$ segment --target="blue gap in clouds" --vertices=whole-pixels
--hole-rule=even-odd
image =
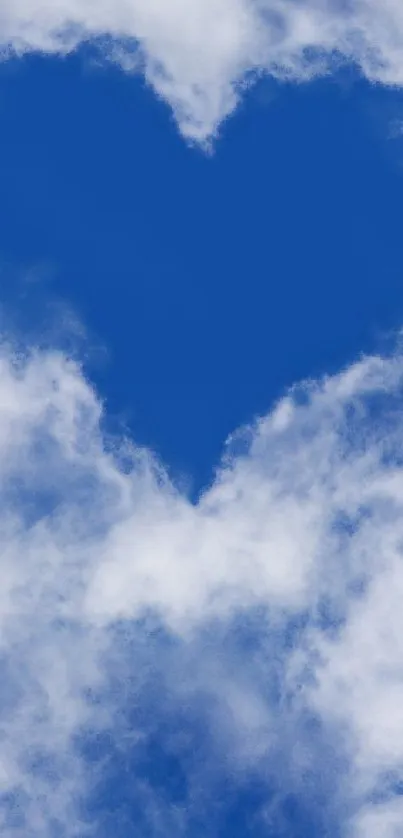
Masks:
[[[189,728],[184,726],[184,718],[179,714],[169,729],[157,728],[155,735],[132,753],[122,754],[121,750],[114,751],[109,742],[107,748],[107,764],[99,778],[96,790],[83,804],[83,814],[88,824],[96,823],[97,835],[126,836],[134,827],[137,835],[174,834],[191,834],[195,836],[227,836],[267,835],[267,826],[261,814],[270,796],[266,785],[256,780],[239,784],[217,772],[217,768],[206,759],[203,769],[203,777],[194,778],[190,789],[188,775],[197,771],[198,750],[203,734],[192,721],[191,738],[194,754],[182,756],[170,750],[164,742],[164,734],[189,735]],[[165,824],[161,830],[158,824]]]
[[[197,671],[215,654],[233,667],[248,677],[245,654],[251,659],[254,651],[259,650],[261,629],[255,620],[247,615],[236,620],[234,627],[222,627],[201,636],[186,649],[160,632],[142,633],[146,627],[122,625],[116,635],[121,656],[117,680],[110,678],[110,689],[100,693],[98,699],[102,707],[111,713],[112,723],[104,732],[84,730],[77,742],[93,788],[82,800],[82,819],[101,838],[111,835],[123,838],[134,829],[137,836],[182,834],[213,838],[281,838],[339,838],[337,817],[329,818],[332,802],[328,784],[338,766],[319,724],[308,716],[298,725],[297,734],[308,736],[312,753],[311,774],[295,775],[292,749],[296,743],[295,737],[281,740],[282,754],[269,749],[263,758],[246,764],[230,751],[234,743],[230,734],[227,748],[220,732],[220,712],[214,713],[217,698],[198,685]],[[283,723],[281,711],[275,713],[278,725]],[[173,693],[172,683],[185,687]],[[241,656],[237,662],[234,657],[235,646]],[[274,656],[276,642],[269,646]]]
[[[373,89],[355,78],[348,89],[329,80],[298,87],[269,85],[269,105],[264,85],[250,94],[236,116],[226,123],[212,159],[187,146],[178,135],[169,112],[137,78],[125,76],[115,68],[93,68],[85,50],[65,60],[33,57],[0,66],[0,100],[2,127],[0,138],[0,236],[1,298],[9,310],[17,308],[25,331],[39,332],[49,318],[48,301],[61,297],[78,312],[93,341],[104,346],[109,359],[90,364],[90,374],[107,401],[109,416],[122,417],[137,441],[154,447],[176,476],[188,475],[192,495],[209,481],[227,435],[256,414],[265,412],[286,386],[303,377],[338,368],[360,352],[373,349],[402,319],[403,238],[401,234],[403,178],[386,142],[389,115],[401,107],[399,95]]]
[[[196,704],[168,709],[150,707],[152,733],[133,745],[125,745],[121,730],[110,730],[107,736],[98,735],[94,738],[84,738],[81,745],[91,776],[96,778],[92,794],[81,802],[84,822],[96,826],[96,834],[101,838],[112,834],[118,838],[125,836],[134,828],[139,836],[162,834],[190,834],[196,837],[245,838],[250,835],[259,838],[311,838],[338,837],[337,824],[326,824],[326,812],[319,785],[317,795],[310,786],[296,794],[283,778],[273,784],[274,767],[268,754],[268,773],[272,780],[265,779],[265,772],[248,770],[231,772],[227,761],[219,760],[210,740],[211,735],[203,712]],[[136,730],[138,722],[134,713],[129,724]],[[141,720],[143,732],[144,716],[143,711]]]

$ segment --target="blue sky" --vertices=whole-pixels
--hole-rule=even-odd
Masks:
[[[400,174],[403,140],[388,138],[401,110],[401,94],[372,89],[353,72],[298,88],[264,80],[251,92],[237,114],[225,126],[211,158],[179,137],[167,107],[157,101],[139,78],[126,77],[116,69],[92,68],[87,50],[67,59],[28,58],[1,67],[2,133],[1,259],[4,265],[3,300],[21,318],[21,305],[32,329],[32,305],[41,328],[49,299],[69,304],[89,334],[89,348],[99,348],[90,373],[108,403],[108,412],[128,424],[137,441],[153,447],[177,477],[189,480],[195,491],[208,482],[228,434],[268,408],[295,380],[336,370],[364,351],[376,350],[402,320],[401,271],[403,252],[399,208],[403,199],[403,181]]]
[[[375,0],[352,4],[245,0],[117,0],[5,1],[0,11],[0,309],[0,521],[2,588],[0,599],[0,825],[5,838],[95,837],[100,838],[205,838],[400,838],[403,834],[402,608],[403,479],[402,451],[403,193],[403,15],[396,1],[386,10]]]

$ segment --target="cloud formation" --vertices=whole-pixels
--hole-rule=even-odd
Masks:
[[[231,770],[254,771],[278,785],[280,797],[288,783],[307,799],[311,787],[323,789],[323,806],[339,835],[355,838],[399,838],[402,833],[403,729],[403,487],[402,356],[365,358],[336,376],[296,387],[267,416],[233,436],[213,484],[195,505],[173,487],[149,452],[108,438],[102,430],[102,406],[79,366],[60,353],[49,351],[17,353],[4,344],[0,356],[0,629],[0,825],[5,838],[83,834],[84,827],[102,833],[84,809],[114,749],[130,755],[132,783],[142,748],[163,713],[192,707],[205,729],[211,729],[211,766],[231,755]],[[162,800],[147,790],[143,766],[135,793],[150,816],[145,834],[159,835],[158,817],[168,823]],[[88,768],[88,742],[102,742],[102,732],[110,738],[99,765]],[[186,828],[186,806],[168,810],[176,833]],[[273,817],[268,800],[265,818]]]
[[[242,89],[253,75],[268,73],[278,78],[301,81],[326,72],[343,59],[356,64],[370,81],[401,86],[403,82],[403,11],[400,0],[304,0],[95,0],[3,0],[0,9],[0,45],[5,56],[9,52],[40,51],[46,53],[64,53],[89,40],[99,40],[104,55],[118,62],[125,70],[141,72],[159,96],[168,102],[183,134],[193,140],[204,142],[213,136],[223,119],[234,110]]]

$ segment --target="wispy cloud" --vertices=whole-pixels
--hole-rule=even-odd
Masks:
[[[100,0],[3,0],[0,10],[0,42],[5,56],[10,49],[16,51],[65,52],[90,39],[100,39],[104,53],[129,71],[142,72],[157,94],[169,103],[182,132],[191,139],[202,142],[214,135],[221,122],[235,107],[242,88],[252,74],[269,73],[276,77],[306,80],[317,74],[325,73],[342,59],[355,62],[366,76],[373,81],[400,86],[403,82],[403,11],[400,0],[274,0]]]
[[[0,356],[0,740],[0,822],[4,838],[83,834],[82,805],[116,749],[129,758],[151,834],[157,835],[168,818],[162,801],[147,786],[140,745],[150,738],[160,715],[186,707],[210,734],[211,771],[230,757],[232,772],[253,771],[278,785],[280,798],[288,784],[309,798],[309,789],[322,790],[324,807],[343,834],[357,838],[396,838],[401,834],[400,793],[403,768],[403,575],[402,356],[364,359],[336,376],[297,387],[269,414],[228,443],[225,461],[209,491],[194,506],[172,486],[149,452],[105,438],[102,432],[102,408],[78,364],[51,350],[17,355],[5,345]],[[200,767],[188,760],[195,728],[184,724],[179,737],[189,780],[197,787]],[[110,737],[97,770],[88,766],[84,742],[102,741],[102,731]],[[186,806],[169,809],[172,829],[186,828]],[[128,705],[132,714],[129,726],[123,722]],[[266,818],[275,816],[268,799]]]

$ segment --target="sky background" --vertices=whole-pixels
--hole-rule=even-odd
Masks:
[[[6,838],[132,838],[403,838],[402,679],[402,358],[398,339],[403,321],[403,94],[401,88],[370,82],[353,62],[311,82],[287,81],[264,73],[237,105],[215,107],[208,76],[209,106],[199,124],[195,105],[187,122],[170,88],[165,94],[158,71],[147,86],[143,75],[104,61],[88,42],[67,56],[31,49],[0,61],[0,302],[2,335],[27,356],[20,367],[7,345],[0,352],[0,522],[2,591],[0,602],[0,740],[0,826]],[[13,42],[13,7],[6,2],[0,13],[0,44]],[[265,419],[227,448],[227,438],[259,417]],[[278,400],[306,378],[317,382],[302,386],[274,412]],[[145,452],[122,450],[116,440],[124,435]],[[42,23],[28,38],[41,47]],[[154,473],[153,454],[169,476]],[[228,449],[231,466],[216,474]],[[26,6],[16,3],[23,23]]]
[[[372,87],[347,68],[333,78],[298,87],[264,79],[250,92],[237,114],[227,121],[211,156],[182,141],[167,106],[157,101],[144,83],[113,68],[96,67],[88,48],[65,60],[27,57],[0,66],[1,160],[0,250],[4,312],[30,329],[55,328],[49,303],[69,305],[88,335],[90,374],[108,404],[108,414],[128,426],[137,441],[153,448],[176,477],[195,492],[209,482],[228,435],[257,414],[265,413],[286,388],[302,378],[335,371],[366,351],[378,351],[403,320],[402,277],[403,240],[401,230],[403,141],[397,129],[403,109],[402,94]]]

